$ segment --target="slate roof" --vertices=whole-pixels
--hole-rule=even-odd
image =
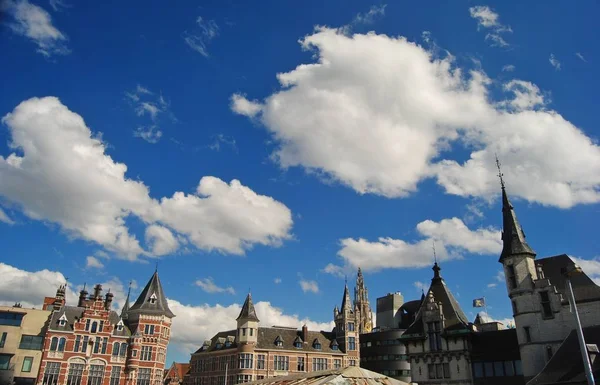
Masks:
[[[504,361],[521,360],[516,329],[504,329],[500,330],[472,333],[471,338],[471,359],[474,361]]]
[[[79,319],[82,318],[85,310],[85,307],[64,306],[59,311],[54,311],[51,315],[48,330],[53,331],[74,332],[73,324]],[[112,334],[116,336],[129,336],[132,334],[125,323],[123,328],[121,331],[113,330]],[[115,311],[111,311],[109,315],[109,321],[111,325],[116,325],[120,319],[119,315]],[[67,319],[67,321],[64,326],[60,326],[58,321],[64,313]]]
[[[542,266],[545,278],[549,279],[551,284],[555,286],[559,292],[564,293],[566,298],[566,280],[561,271],[564,268],[575,262],[568,256],[563,254],[555,256],[536,260],[536,264]],[[600,287],[593,282],[585,273],[581,274],[575,274],[570,278],[575,298],[577,303],[584,302],[595,301],[600,300]]]
[[[469,324],[468,318],[461,308],[458,302],[454,297],[446,285],[445,282],[439,273],[441,269],[436,262],[432,269],[435,273],[427,293],[432,292],[436,302],[441,302],[445,323],[445,331],[449,331],[459,329],[467,329]],[[425,331],[422,319],[423,314],[426,308],[427,301],[422,301],[414,322],[409,326],[405,333],[407,337],[412,334],[421,334]]]
[[[572,330],[544,368],[539,374],[527,383],[527,385],[573,384],[587,384],[584,372],[583,363],[580,351],[578,338],[575,330]],[[596,344],[600,346],[600,325],[583,328],[584,336],[586,344]],[[592,366],[592,370],[596,379],[600,374],[600,359],[597,358]]]
[[[347,307],[351,309],[352,309],[352,302],[351,302],[348,288],[347,283],[345,286],[342,303],[341,306],[341,311],[342,311]]]
[[[504,186],[502,184],[502,197],[503,229],[502,233],[503,247],[499,261],[502,262],[503,259],[511,255],[518,254],[529,254],[535,256],[536,255],[532,248],[527,244],[524,233],[520,224],[517,219],[514,209],[510,202]]]
[[[252,300],[251,294],[249,293],[248,293],[239,315],[236,319],[236,320],[240,320],[241,319],[254,321],[259,322]]]
[[[345,368],[321,371],[317,371],[281,376],[271,377],[251,382],[248,384],[281,385],[336,385],[408,385],[408,383],[391,378],[386,376],[360,367],[351,366]]]
[[[157,271],[156,270],[134,304],[127,312],[128,316],[134,313],[139,313],[151,315],[163,315],[171,318],[176,317],[169,308]],[[153,294],[156,297],[154,303],[152,298]]]
[[[337,344],[334,333],[322,331],[308,331],[307,341],[303,341],[302,336],[302,330],[280,327],[259,327],[256,349],[271,350],[290,350],[310,352],[319,352],[335,354],[343,354],[342,350],[333,350],[332,346]],[[207,349],[199,348],[194,354],[199,353],[226,350],[237,348],[237,343],[235,339],[237,329],[219,332],[211,338],[210,345]],[[297,349],[294,345],[294,341],[299,338],[303,342],[302,347]],[[313,344],[315,339],[318,339],[321,345],[321,349],[314,349]],[[283,343],[281,347],[276,346],[275,341],[279,336]],[[229,348],[225,348],[225,343],[229,336],[232,342]],[[217,349],[217,343],[221,343],[222,347]]]
[[[415,300],[406,302],[399,308],[402,313],[402,318],[399,327],[401,329],[406,329],[413,323],[423,301],[423,299]]]

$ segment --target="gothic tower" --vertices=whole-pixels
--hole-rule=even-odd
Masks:
[[[357,315],[359,316],[358,325],[358,330],[360,334],[365,333],[369,333],[373,330],[372,311],[369,304],[368,295],[368,291],[365,285],[363,275],[360,267],[358,270],[356,285],[354,292],[355,299],[354,300],[355,308],[359,309],[358,310]]]
[[[346,365],[354,365],[358,366],[360,361],[359,342],[358,320],[357,313],[357,308],[352,305],[347,284],[346,282],[341,307],[338,311],[337,305],[334,310],[334,316],[336,339],[341,350],[347,354],[347,360]]]

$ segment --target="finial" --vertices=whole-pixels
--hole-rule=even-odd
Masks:
[[[347,275],[345,275],[345,284],[347,287]]]
[[[435,245],[435,240],[433,240],[433,247],[432,245],[433,251],[434,261],[437,265],[437,259]]]
[[[504,189],[505,187],[505,185],[503,179],[503,174],[501,170],[501,164],[498,158],[497,154],[495,154],[495,159],[498,171],[498,177],[500,178],[501,188]]]
[[[155,267],[155,273],[157,273],[158,267],[158,262],[157,260]]]
[[[85,281],[83,287],[82,291],[85,291],[86,289],[86,283]]]

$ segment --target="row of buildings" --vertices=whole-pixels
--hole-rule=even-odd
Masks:
[[[85,288],[79,293],[77,306],[66,305],[66,286],[59,286],[55,297],[46,297],[42,309],[26,309],[17,304],[12,307],[0,306],[0,385],[161,385],[163,380],[166,352],[170,337],[172,319],[175,315],[170,310],[157,272],[155,272],[135,302],[130,307],[129,294],[120,314],[113,310],[113,294],[109,291],[103,296],[101,285],[96,285],[90,295]]]

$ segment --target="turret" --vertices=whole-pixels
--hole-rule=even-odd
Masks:
[[[85,307],[86,305],[86,304],[88,293],[86,290],[86,287],[84,283],[84,286],[82,290],[80,291],[78,303],[78,307]]]
[[[114,295],[109,290],[105,296],[104,308],[107,310],[111,310],[112,303]]]
[[[61,284],[57,290],[55,298],[53,305],[54,310],[58,310],[62,308],[65,304],[66,300],[65,301],[66,290],[66,286]]]
[[[102,285],[98,284],[94,286],[94,300],[96,300],[101,299],[102,287]]]
[[[241,344],[256,344],[257,341],[259,320],[256,313],[252,300],[251,294],[248,293],[239,315],[236,320],[237,322],[237,341]]]

